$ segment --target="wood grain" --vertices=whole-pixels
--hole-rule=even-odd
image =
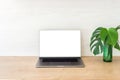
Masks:
[[[106,63],[102,61],[102,57],[82,57],[83,60],[85,64],[85,68],[35,68],[36,63],[37,61],[37,57],[0,57],[0,80],[120,80],[120,57],[113,57],[113,62],[107,63]]]

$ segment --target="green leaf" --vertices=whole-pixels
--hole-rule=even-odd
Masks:
[[[103,45],[100,39],[98,39],[97,42],[92,45],[91,46],[91,50],[95,56],[96,55],[102,53],[103,49]]]
[[[120,50],[120,44],[117,42],[114,47],[115,48],[119,50]],[[120,29],[120,25],[119,24],[116,28],[116,31]]]
[[[100,38],[100,33],[102,29],[102,27],[98,27],[92,34],[90,41],[90,48],[94,55],[96,55],[102,53],[103,49],[103,44]]]
[[[118,41],[114,47],[115,48],[119,50],[120,50],[120,45],[118,43]]]
[[[113,46],[117,43],[118,39],[118,33],[115,28],[109,28],[108,32],[108,36],[107,43]]]
[[[93,51],[94,55],[100,54],[99,53],[99,46],[96,46],[94,50]]]
[[[99,33],[94,34],[92,35],[91,40],[95,39],[93,38],[98,38],[99,37]]]
[[[116,28],[116,30],[120,29],[120,25],[119,24]]]
[[[92,52],[92,49],[98,45],[98,42],[97,42],[90,46],[92,48],[90,48]]]
[[[93,38],[98,38],[100,36],[100,32],[102,28],[103,27],[98,27],[92,34],[91,40],[95,39]]]
[[[99,27],[91,34],[93,35],[99,33],[100,33],[100,32],[103,27]]]
[[[100,31],[100,36],[101,40],[103,40],[105,42],[107,35],[108,37],[108,32],[106,28],[102,28],[101,33]]]
[[[90,46],[94,43],[94,42],[98,40],[100,38],[96,38],[92,40],[91,39]]]

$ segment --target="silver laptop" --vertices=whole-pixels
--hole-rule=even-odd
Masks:
[[[46,67],[84,67],[83,60],[82,62],[81,55],[81,37],[80,30],[41,30],[40,33],[40,52],[38,61],[36,65],[37,68]]]

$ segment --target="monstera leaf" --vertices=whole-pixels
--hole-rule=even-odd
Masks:
[[[90,44],[91,51],[92,51],[94,55],[96,55],[102,53],[103,49],[103,44],[100,37],[101,30],[104,28],[100,27],[96,29],[93,33],[91,37]]]
[[[113,47],[115,48],[119,50],[120,50],[120,46],[118,42],[117,42],[115,46]]]
[[[106,28],[102,28],[101,31],[100,35],[101,41],[102,39],[105,44],[113,45],[112,46],[116,45],[116,44],[118,40],[118,31],[117,33],[116,28],[110,28],[107,30]]]
[[[114,47],[115,48],[119,50],[120,50],[120,42],[118,40]],[[120,29],[120,25],[116,27],[116,31],[118,31]]]
[[[120,25],[116,27],[116,30],[119,30],[120,29]]]

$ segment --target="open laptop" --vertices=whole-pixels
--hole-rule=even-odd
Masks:
[[[84,67],[83,60],[82,62],[81,55],[81,39],[80,30],[41,30],[40,33],[40,52],[38,61],[36,65],[37,68],[46,67]]]

